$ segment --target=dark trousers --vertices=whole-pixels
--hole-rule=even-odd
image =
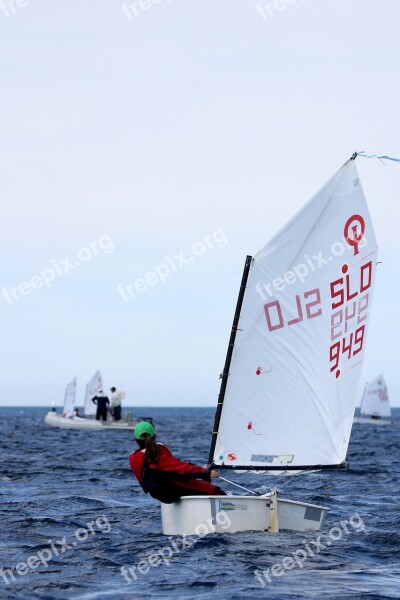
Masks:
[[[193,487],[189,488],[176,485],[173,486],[174,491],[179,492],[181,496],[192,496],[226,495],[226,494],[220,487],[210,484],[210,490],[203,489],[197,490],[194,483]]]
[[[163,503],[170,504],[176,502],[183,496],[199,496],[222,495],[226,495],[224,491],[218,487],[211,484],[209,484],[209,490],[201,489],[201,490],[179,486],[171,483],[170,486],[157,490],[153,490],[149,492],[152,497]]]
[[[117,421],[121,420],[121,405],[117,406],[116,405],[113,409],[113,413],[115,421]]]
[[[96,420],[98,420],[102,419],[103,421],[107,421],[107,407],[101,408],[98,407],[96,413]]]

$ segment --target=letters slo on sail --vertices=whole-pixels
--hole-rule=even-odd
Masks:
[[[360,417],[354,417],[354,423],[380,425],[393,425],[393,422],[391,418],[391,410],[387,388],[387,386],[381,374],[375,379],[365,385],[360,411]]]
[[[354,414],[357,389],[364,356],[377,259],[377,245],[370,216],[356,167],[354,154],[327,183],[269,243],[253,257],[247,256],[225,363],[212,436],[209,463],[218,470],[256,471],[272,474],[344,467]],[[273,494],[263,496],[187,497],[172,505],[162,505],[163,531],[168,534],[194,533],[196,525],[211,519],[218,529],[217,515],[230,502],[231,531],[246,530],[269,530]],[[328,509],[277,497],[279,529],[309,530],[321,528]]]

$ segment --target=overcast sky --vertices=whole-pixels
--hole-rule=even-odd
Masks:
[[[82,400],[85,383],[98,367],[102,370],[107,388],[114,384],[127,392],[127,405],[215,405],[245,256],[256,253],[356,150],[400,157],[399,98],[399,0],[291,0],[200,0],[79,1],[0,0],[1,150],[2,269],[0,307],[1,331],[1,404],[61,404],[66,382],[78,376],[78,400]],[[400,164],[357,158],[357,165],[376,231],[380,259],[362,381],[384,374],[392,403],[400,406],[399,337]]]

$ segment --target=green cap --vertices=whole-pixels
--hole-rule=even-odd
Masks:
[[[155,431],[153,426],[150,422],[146,421],[141,421],[141,422],[137,424],[134,430],[134,435],[135,439],[139,440],[143,439],[148,435],[154,438],[155,436]]]

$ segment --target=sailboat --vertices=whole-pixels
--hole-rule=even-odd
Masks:
[[[356,393],[364,357],[377,260],[377,246],[373,227],[355,163],[356,152],[319,191],[257,255],[246,257],[222,378],[210,448],[209,466],[220,471],[252,472],[278,475],[302,473],[315,470],[344,468],[354,414]],[[176,504],[162,504],[163,534],[195,534],[201,524],[211,523],[214,531],[222,531],[217,517],[223,511],[227,512],[231,521],[230,531],[320,530],[329,508],[279,497],[275,489],[263,495],[244,495],[183,497]]]
[[[103,379],[100,371],[98,369],[86,386],[84,404],[84,418],[75,415],[76,377],[67,387],[64,403],[63,413],[60,415],[53,411],[48,412],[45,417],[45,422],[49,425],[54,427],[72,429],[109,430],[133,430],[136,424],[130,420],[114,422],[109,416],[107,422],[99,421],[93,418],[96,413],[96,407],[91,399],[96,396],[103,388]]]
[[[77,384],[77,379],[78,378],[74,377],[71,382],[66,385],[66,390],[65,390],[63,407],[62,416],[64,418],[72,418],[74,414],[76,396]],[[54,410],[47,414],[56,416],[55,410]],[[45,419],[46,421],[47,415]]]
[[[364,389],[360,411],[360,417],[354,417],[354,423],[381,425],[393,425],[393,421],[391,419],[391,410],[387,388],[387,387],[382,375],[380,375],[372,381],[366,384]]]

